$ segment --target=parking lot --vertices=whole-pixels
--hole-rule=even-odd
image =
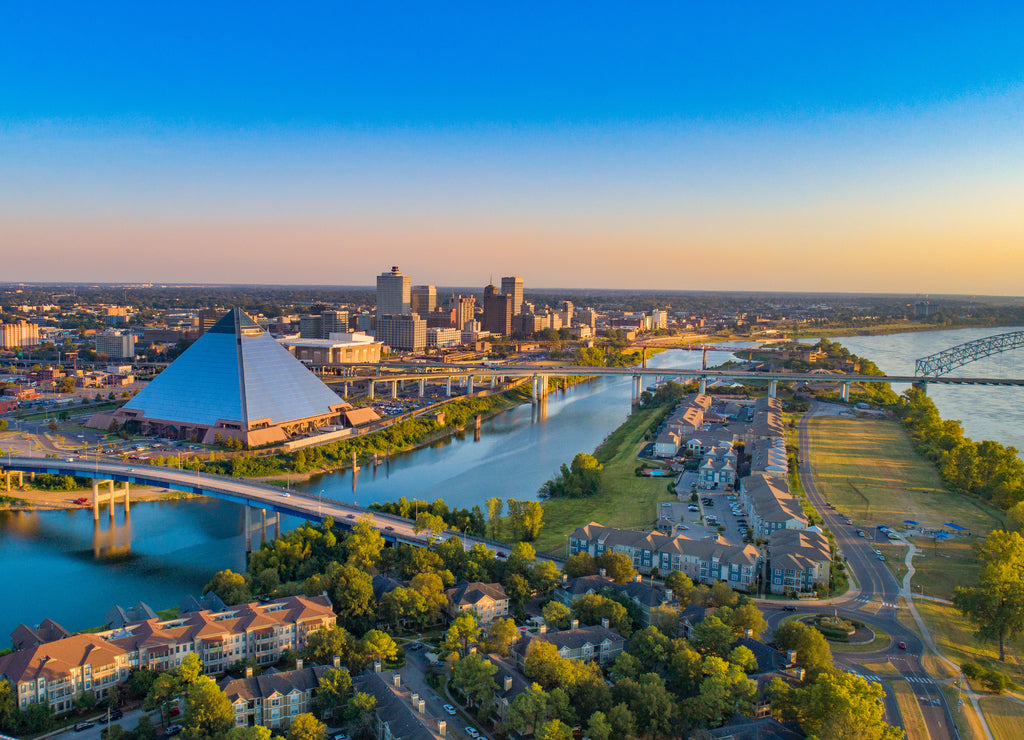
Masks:
[[[726,544],[741,545],[747,532],[748,518],[742,514],[733,514],[733,507],[737,505],[735,493],[723,491],[697,491],[698,497],[696,501],[692,501],[688,489],[678,486],[680,500],[676,502],[662,502],[659,511],[659,519],[672,523],[673,533],[683,535],[691,539],[699,539],[716,535]]]

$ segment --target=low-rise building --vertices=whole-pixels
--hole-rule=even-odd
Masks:
[[[829,541],[817,527],[810,527],[804,530],[782,529],[773,533],[769,539],[769,583],[772,594],[813,592],[818,583],[828,584],[833,560]]]
[[[453,618],[462,612],[471,610],[476,613],[478,620],[481,624],[488,624],[496,619],[507,616],[509,609],[509,600],[504,589],[501,584],[493,583],[470,582],[463,580],[445,591],[448,601],[446,610],[449,616]]]
[[[97,635],[79,634],[36,645],[30,645],[0,658],[0,678],[9,681],[14,689],[13,693],[18,707],[24,709],[33,704],[47,702],[54,712],[59,714],[72,710],[75,698],[87,691],[99,700],[105,698],[113,688],[127,679],[131,661],[127,651]]]
[[[748,512],[755,537],[766,539],[774,532],[781,529],[806,529],[809,521],[800,504],[789,492],[785,478],[781,478],[764,473],[758,473],[741,479],[741,490],[738,500],[742,507]]]
[[[320,678],[332,668],[328,666],[304,667],[302,660],[298,660],[295,670],[275,672],[253,677],[251,668],[247,668],[246,677],[237,679],[225,678],[219,684],[233,706],[236,726],[263,726],[274,729],[287,728],[298,715],[312,711]]]
[[[604,625],[593,625],[558,631],[543,631],[537,635],[523,637],[513,645],[511,653],[518,669],[523,669],[532,646],[544,642],[553,644],[562,658],[596,662],[600,665],[610,664],[624,649],[625,640],[618,632]]]
[[[723,544],[714,539],[693,540],[681,535],[674,536],[657,532],[640,532],[609,528],[593,522],[576,530],[569,537],[569,553],[588,552],[596,558],[608,550],[626,554],[631,560],[635,569],[642,573],[648,573],[655,567],[661,575],[676,570],[683,572],[695,582],[711,584],[724,579],[734,589],[748,591],[755,582],[760,555],[753,545],[733,545]]]

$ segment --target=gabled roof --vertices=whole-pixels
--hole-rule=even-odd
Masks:
[[[241,310],[235,308],[222,318],[126,405],[122,409],[141,411],[145,418],[213,427],[219,421],[236,422],[248,431],[252,423],[265,420],[275,424],[324,415],[344,403],[339,397]]]
[[[127,657],[124,650],[93,634],[79,634],[14,652],[0,659],[0,676],[5,676],[16,685],[21,682],[44,678],[48,681],[65,677],[74,669],[86,665],[100,667],[115,664],[120,657]]]
[[[241,700],[251,700],[257,698],[266,698],[276,694],[284,696],[296,691],[303,692],[318,688],[320,677],[330,670],[331,666],[313,666],[289,671],[268,672],[256,677],[249,677],[234,679],[228,677],[222,680],[219,685],[232,703]]]
[[[471,606],[481,602],[484,598],[489,598],[495,601],[503,601],[508,599],[505,590],[500,584],[494,583],[469,582],[462,580],[453,587],[445,591],[450,603],[460,606]]]

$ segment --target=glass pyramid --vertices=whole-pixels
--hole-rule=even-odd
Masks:
[[[213,426],[220,421],[237,422],[246,430],[252,422],[267,421],[273,425],[331,413],[331,409],[345,402],[240,309],[233,309],[204,334],[123,408],[141,411],[146,418],[195,425]]]

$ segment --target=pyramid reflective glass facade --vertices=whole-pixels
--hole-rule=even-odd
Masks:
[[[123,407],[119,416],[136,420],[155,420],[193,427],[230,427],[245,431],[324,417],[333,414],[345,403],[339,397],[242,311],[234,309],[222,318],[136,396]]]

